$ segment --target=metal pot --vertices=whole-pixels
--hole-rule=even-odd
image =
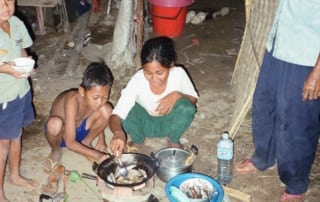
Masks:
[[[196,159],[198,153],[198,149],[196,146],[192,145],[189,149],[186,150],[177,148],[164,148],[156,152],[155,154],[151,153],[151,157],[153,157],[159,160],[160,164],[160,166],[157,172],[157,176],[164,182],[166,182],[173,177],[177,175],[182,173],[191,172],[193,163]]]
[[[126,184],[122,184],[116,183],[110,180],[108,177],[111,173],[115,174],[116,170],[119,166],[119,161],[114,158],[116,158],[114,155],[100,163],[99,165],[95,163],[93,166],[93,169],[98,176],[104,180],[107,184],[112,186],[131,187],[131,188],[138,187],[143,184],[144,184],[150,179],[151,179],[156,172],[159,167],[159,161],[146,155],[139,153],[124,153],[121,157],[122,164],[128,167],[133,165],[137,168],[142,169],[146,172],[147,177],[142,180],[142,181],[134,183]]]

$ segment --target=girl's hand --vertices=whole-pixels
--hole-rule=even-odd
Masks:
[[[117,131],[114,135],[110,143],[110,148],[113,154],[117,156],[117,157],[121,157],[122,154],[125,148],[126,141],[126,137],[123,131]]]
[[[178,99],[180,99],[182,96],[181,92],[175,91],[173,92],[172,92],[158,101],[159,104],[158,105],[156,109],[156,112],[160,115],[165,115],[170,113]]]
[[[102,155],[96,162],[96,163],[100,164],[101,163],[105,160],[109,158],[110,158],[110,154],[106,153]]]

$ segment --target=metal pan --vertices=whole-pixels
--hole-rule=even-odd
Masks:
[[[93,168],[94,172],[108,184],[113,186],[130,187],[135,187],[143,184],[147,182],[156,173],[158,169],[160,164],[158,160],[150,157],[146,155],[139,153],[125,153],[121,155],[121,160],[124,165],[128,167],[133,165],[137,168],[142,169],[146,172],[147,177],[141,181],[139,182],[127,184],[123,184],[117,183],[110,181],[108,177],[111,173],[115,174],[116,170],[119,166],[119,161],[117,161],[115,156],[111,156],[111,157],[105,160],[98,165],[97,163],[94,163]]]

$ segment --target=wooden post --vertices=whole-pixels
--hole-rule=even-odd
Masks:
[[[137,35],[136,42],[136,50],[135,63],[137,68],[140,68],[141,66],[140,53],[142,48],[143,40],[143,22],[144,24],[143,15],[143,0],[137,0],[136,18],[136,24],[137,22],[136,31],[136,37]]]

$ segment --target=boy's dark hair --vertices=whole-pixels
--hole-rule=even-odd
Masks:
[[[82,81],[80,85],[82,87],[86,90],[90,90],[92,87],[97,86],[106,86],[106,85],[111,87],[113,83],[114,79],[113,75],[111,71],[107,65],[102,62],[92,62],[94,63],[90,63],[84,72],[83,75]]]
[[[152,38],[146,41],[142,48],[140,58],[141,56],[141,59],[142,65],[154,61],[154,60],[158,62],[163,66],[167,68],[170,68],[175,61],[176,59],[176,54],[173,40],[171,38],[162,36],[163,37],[158,37]]]

